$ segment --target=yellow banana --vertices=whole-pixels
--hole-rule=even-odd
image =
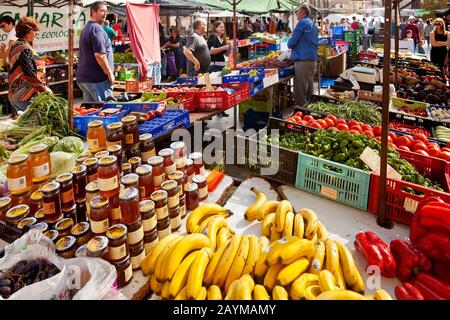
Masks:
[[[356,282],[351,289],[356,292],[359,293],[364,294],[365,288],[365,284],[360,272],[358,269],[356,273],[355,271],[356,277]]]
[[[349,249],[343,244],[338,241],[335,241],[339,254],[339,259],[343,275],[346,285],[346,287],[354,291],[359,292],[364,292],[364,284],[362,281],[362,288],[360,287],[361,283],[360,282],[361,276],[359,275],[359,271],[356,265],[353,257]]]
[[[308,269],[309,264],[309,260],[307,258],[303,257],[299,259],[288,265],[285,265],[282,270],[278,273],[277,278],[277,284],[281,285],[282,286],[286,286],[293,282],[296,279],[304,272]]]
[[[173,276],[177,270],[180,264],[187,255],[191,252],[201,249],[205,247],[210,247],[211,245],[210,239],[204,235],[199,233],[194,233],[183,237],[183,240],[179,242],[174,246],[173,250],[170,251],[165,258],[164,270],[163,271],[165,275],[164,280],[170,280]]]
[[[306,221],[305,238],[312,240],[314,236],[317,232],[318,226],[318,221],[317,216],[314,211],[304,208],[297,212],[298,213],[302,215],[302,216]]]
[[[171,298],[176,297],[183,287],[185,287],[188,279],[189,273],[190,268],[192,263],[198,255],[200,251],[196,251],[189,254],[182,262],[177,269],[173,277],[170,282],[169,293]]]
[[[259,221],[263,221],[268,214],[277,212],[276,211],[276,209],[280,202],[275,200],[272,200],[265,202],[262,206],[258,208],[256,215],[257,220]]]
[[[319,286],[317,285],[310,285],[312,286],[308,286],[305,290],[305,299],[308,300],[316,300],[319,295],[320,295],[321,291]]]
[[[324,225],[319,221],[317,223],[317,231],[318,239],[324,241],[328,238],[327,230],[326,229]]]
[[[218,217],[222,217],[219,215],[210,215],[212,216],[207,216],[200,221],[199,223],[200,224],[196,226],[192,233],[201,233],[205,235],[208,233],[206,229],[208,224],[212,219]]]
[[[207,300],[222,300],[222,295],[221,291],[219,287],[215,285],[213,285],[209,287],[207,291]]]
[[[305,298],[305,292],[307,287],[314,285],[318,285],[319,278],[318,275],[314,274],[306,273],[304,273],[298,277],[292,284],[290,290],[290,295],[291,299],[296,300],[300,300]]]
[[[261,250],[262,250],[270,245],[270,240],[265,236],[260,236],[258,239]]]
[[[289,298],[289,297],[288,293],[284,287],[278,285],[274,287],[274,288],[272,291],[272,299],[275,300],[288,300]]]
[[[268,246],[264,248],[263,247],[259,258],[256,262],[254,269],[254,273],[253,273],[255,278],[258,283],[262,283],[265,275],[266,275],[268,268],[269,270],[269,266],[266,262],[266,258],[269,251],[269,246]]]
[[[346,289],[345,283],[342,272],[339,259],[339,254],[336,242],[328,238],[325,242],[326,254],[326,262],[325,269],[331,272],[337,281],[338,285],[341,289]]]
[[[266,202],[267,202],[267,198],[265,194],[262,192],[253,187],[250,189],[256,196],[256,200],[251,206],[247,208],[245,213],[244,216],[245,220],[250,221],[252,221],[256,219],[256,215],[259,208]]]
[[[141,269],[144,275],[153,274],[154,272],[155,265],[156,261],[161,253],[170,241],[171,241],[175,238],[181,237],[181,235],[177,234],[172,234],[160,240],[149,254],[145,257],[141,263]]]
[[[188,278],[187,285],[187,295],[189,299],[194,299],[199,295],[202,288],[203,276],[208,263],[212,254],[211,248],[202,248],[197,256],[191,265]]]
[[[293,231],[294,217],[294,213],[292,212],[288,212],[285,217],[285,221],[283,230],[282,235],[284,237],[294,236],[293,235]]]
[[[255,265],[257,260],[258,260],[261,253],[261,249],[259,243],[259,239],[255,235],[251,235],[247,238],[249,238],[249,251],[247,259],[245,265],[243,269],[242,274],[249,274],[253,277],[254,269]]]
[[[375,300],[374,296],[370,295],[364,295],[364,297],[370,300]]]
[[[188,233],[193,233],[196,228],[199,224],[202,219],[209,216],[216,215],[220,215],[224,217],[228,217],[233,214],[230,210],[226,209],[221,206],[217,204],[211,203],[208,203],[200,205],[190,213],[186,222],[186,229]]]
[[[261,226],[262,226],[261,234],[266,237],[270,239],[272,227],[273,228],[274,228],[275,220],[275,213],[270,213],[265,217]]]
[[[281,262],[283,264],[289,264],[298,259],[302,257],[306,257],[310,258],[314,253],[314,242],[304,239],[298,239],[293,242],[288,244],[281,249],[279,253],[278,262]]]
[[[253,279],[250,275],[246,274],[240,278],[235,292],[235,299],[238,300],[252,300],[252,294],[255,284]]]
[[[273,242],[281,239],[282,237],[282,233],[276,231],[275,226],[272,226],[270,238],[270,241]]]
[[[228,291],[229,287],[233,281],[239,279],[245,266],[247,258],[249,253],[250,245],[248,236],[243,236],[242,240],[240,244],[239,250],[234,260],[226,279],[225,284],[225,291]]]
[[[224,300],[235,300],[235,294],[237,287],[239,283],[239,280],[235,280],[231,285],[229,289],[226,293]]]
[[[228,242],[228,241],[233,235],[233,234],[228,227],[221,227],[217,235],[216,250],[220,248],[223,245]]]
[[[170,283],[168,282],[164,282],[162,286],[161,295],[160,294],[161,299],[166,300],[170,299],[169,298],[169,289]]]
[[[151,275],[150,282],[150,287],[153,293],[154,293],[159,296],[161,295],[162,287],[163,284],[161,283],[157,280],[155,275]]]
[[[323,292],[331,290],[336,290],[340,289],[335,278],[331,272],[327,270],[322,270],[319,274],[319,283],[320,291]]]
[[[276,263],[276,264],[270,266],[264,278],[264,282],[263,283],[268,292],[271,292],[274,287],[275,287],[276,283],[277,276],[284,266],[280,263]]]
[[[217,267],[215,271],[212,284],[218,285],[221,289],[224,287],[227,277],[232,265],[235,258],[239,250],[242,239],[242,235],[235,235],[232,240],[230,244],[223,254]]]
[[[270,298],[268,294],[266,289],[262,285],[258,284],[256,285],[255,286],[253,292],[253,299],[256,300],[270,300]]]
[[[311,258],[311,265],[310,263],[309,273],[318,274],[319,274],[323,267],[325,255],[325,245],[324,241],[320,240],[315,241],[314,250],[314,254]]]
[[[288,211],[289,212],[293,212],[293,210],[292,206],[290,202],[286,200],[282,200],[278,206],[277,207],[275,214],[276,215],[275,220],[275,227],[277,232],[282,232],[284,227],[285,217]]]
[[[155,270],[155,274],[157,279],[161,282],[165,280],[164,268],[165,262],[169,252],[172,251],[176,244],[180,242],[183,238],[184,237],[178,237],[169,242],[167,246],[164,249],[156,261]]]
[[[207,236],[209,239],[211,244],[211,248],[216,251],[216,244],[217,234],[220,228],[228,226],[227,222],[225,218],[221,216],[215,216],[214,218],[210,220],[207,226]]]
[[[294,223],[293,234],[301,239],[304,238],[304,221],[302,215],[298,213],[296,213],[294,219]]]
[[[232,240],[228,240],[225,244],[220,247],[219,248],[214,254],[209,263],[205,271],[203,281],[206,286],[212,285],[213,281],[214,275],[221,259],[225,251],[229,246]]]
[[[381,289],[377,290],[376,291],[374,297],[375,300],[392,300],[392,298],[385,290]]]
[[[175,298],[175,300],[188,300],[187,293],[187,286],[185,286],[179,293]]]
[[[193,299],[196,300],[206,300],[207,294],[207,289],[205,287],[201,287],[201,290],[200,288],[198,295]]]
[[[280,239],[274,242],[272,242],[269,248],[269,251],[266,258],[266,264],[271,265],[272,265],[278,262],[279,260],[280,253],[283,248],[293,242],[298,240],[294,237],[289,237],[291,238],[286,238]]]
[[[323,292],[315,299],[318,300],[371,300],[360,294],[353,291],[347,290],[332,290],[330,291]]]

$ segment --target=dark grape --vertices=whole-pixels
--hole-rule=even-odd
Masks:
[[[20,283],[16,282],[13,286],[12,294],[13,293],[14,293],[21,289]]]
[[[8,286],[1,286],[0,289],[0,295],[4,296],[5,298],[5,296],[9,296],[11,292],[11,288]]]
[[[26,261],[21,261],[15,265],[11,271],[16,274],[21,274],[26,271],[26,269],[28,265]]]
[[[0,272],[0,280],[7,278],[6,277],[6,275],[5,274]]]
[[[5,286],[11,286],[11,280],[9,279],[3,279],[1,280],[0,281],[0,287]]]
[[[33,280],[31,279],[27,279],[25,282],[25,283],[27,286],[33,283]]]

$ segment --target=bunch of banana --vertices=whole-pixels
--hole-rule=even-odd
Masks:
[[[232,215],[232,211],[228,210],[217,204],[209,203],[207,204],[202,204],[195,209],[190,213],[186,222],[186,229],[188,233],[198,233],[206,230],[206,229],[213,218],[221,217],[226,218]],[[214,227],[215,227],[217,232],[215,232],[214,237],[211,232],[211,237],[216,241],[218,233],[223,226],[226,226],[226,222],[225,225],[222,220],[215,219]]]

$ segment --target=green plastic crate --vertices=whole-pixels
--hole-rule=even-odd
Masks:
[[[302,153],[299,153],[295,186],[299,189],[328,198],[353,207],[363,210],[367,210],[368,206],[370,181],[370,173],[341,164]]]

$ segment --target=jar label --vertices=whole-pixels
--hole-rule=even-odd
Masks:
[[[48,202],[50,203],[43,202],[42,205],[43,210],[45,214],[50,215],[48,214],[53,214],[57,211],[56,210],[55,202]]]
[[[26,176],[22,176],[22,177],[10,179],[7,179],[8,189],[11,191],[16,191],[21,190],[26,188],[27,183]]]
[[[170,224],[172,230],[174,230],[180,227],[181,225],[181,217],[182,216],[178,215],[176,217],[171,219]]]
[[[148,151],[142,152],[141,153],[141,158],[143,162],[147,162],[149,158],[156,156],[156,152],[155,148],[152,149]]]
[[[133,274],[132,269],[132,267],[131,262],[130,264],[126,270],[124,271],[125,281],[126,283],[131,279]]]
[[[34,167],[33,168],[33,176],[36,178],[44,177],[50,174],[50,172],[49,163],[47,162],[42,165]]]
[[[166,237],[170,235],[171,234],[171,230],[170,226],[165,229],[163,230],[158,230],[158,236],[159,240],[161,240]]]
[[[207,197],[208,195],[208,191],[207,187],[203,187],[205,188],[199,189],[199,199],[203,199]]]
[[[105,192],[114,190],[118,188],[118,177],[119,176],[115,175],[113,177],[105,179],[98,179],[98,184],[99,190]]]
[[[157,225],[157,220],[156,216],[152,216],[154,217],[142,221],[144,232],[148,232],[153,230]]]
[[[90,220],[91,229],[93,233],[98,234],[100,234],[104,233],[108,230],[109,226],[109,221],[107,217],[105,220],[99,221]]]
[[[146,254],[149,254],[159,241],[157,237],[155,240],[149,243],[145,243],[145,246],[144,244]]]
[[[141,250],[143,251],[137,256],[131,257],[131,261],[132,269],[134,270],[139,269],[142,261],[145,257],[145,250]]]
[[[168,175],[171,173],[176,171],[176,165],[174,162],[172,165],[165,167],[165,174]]]
[[[158,220],[162,220],[166,218],[169,214],[168,208],[166,205],[160,208],[157,208],[155,209],[157,217]]]
[[[122,140],[117,140],[119,141],[106,141],[106,145],[107,147],[115,145],[118,145],[122,147]]]
[[[176,159],[176,167],[177,169],[184,168],[186,166],[187,162],[187,157],[181,157],[183,158]]]
[[[114,220],[120,220],[121,218],[121,211],[120,207],[116,208],[112,208],[111,211],[111,219]]]
[[[168,198],[168,207],[171,208],[177,207],[179,204],[179,197],[178,192],[177,194],[173,196]]]
[[[87,139],[88,150],[89,149],[95,150],[98,149],[99,146],[98,139]]]
[[[186,205],[184,204],[180,206],[180,214],[181,218],[184,218],[186,215]]]
[[[162,175],[156,176],[153,177],[154,181],[154,186],[161,186],[162,182],[164,182],[165,178],[165,173],[160,174]]]
[[[126,134],[125,137],[125,143],[126,145],[130,145],[134,144],[134,134],[132,133],[130,134]]]
[[[140,228],[135,231],[128,234],[127,242],[129,245],[133,245],[143,240],[144,236],[144,230],[142,225]]]
[[[71,189],[63,193],[61,193],[61,202],[64,204],[72,202],[74,199],[74,195],[73,188],[71,188]]]
[[[113,247],[111,246],[109,247],[110,259],[114,261],[121,260],[125,257],[127,253],[126,250],[126,245],[124,242],[123,244],[117,247]]]
[[[145,187],[139,187],[140,200],[144,200],[142,199],[146,198]]]

